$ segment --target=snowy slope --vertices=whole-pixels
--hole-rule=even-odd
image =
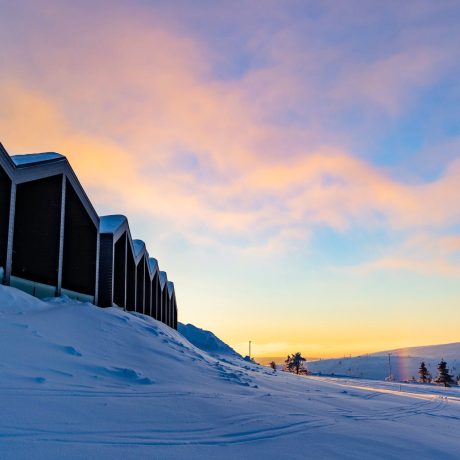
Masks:
[[[273,374],[266,368],[235,359],[232,364],[210,356],[187,341],[182,335],[151,318],[125,312],[117,308],[100,309],[91,305],[61,300],[42,302],[14,289],[0,286],[0,456],[2,460],[17,459],[273,459],[338,458],[343,459],[458,458],[460,421],[460,390],[419,385],[403,385],[402,391],[394,384],[360,381],[361,388],[353,381],[298,377],[282,373]]]
[[[451,360],[453,359],[460,360],[460,342],[436,345],[412,347],[389,350],[372,354],[373,356],[388,355],[389,352],[393,355],[409,357],[422,357],[426,359],[433,359],[438,360],[443,357],[447,360]]]
[[[178,323],[178,330],[187,340],[198,348],[206,352],[212,356],[216,356],[236,358],[243,358],[236,351],[217,337],[210,331],[204,330],[191,324],[186,324]]]
[[[389,373],[389,366],[388,353],[391,354],[390,361],[392,374],[396,380],[404,381],[409,380],[413,377],[418,378],[418,370],[421,360],[425,362],[427,367],[433,376],[437,376],[437,365],[442,357],[447,361],[450,373],[456,376],[460,373],[460,343],[447,344],[397,349],[349,358],[329,359],[314,361],[307,364],[308,369],[313,372],[318,372],[329,375],[333,374],[337,375],[380,380],[385,379]]]

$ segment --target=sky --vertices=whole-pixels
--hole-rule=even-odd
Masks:
[[[0,139],[10,154],[55,151],[67,156],[99,214],[127,214],[133,236],[145,241],[150,252],[175,283],[180,321],[208,329],[245,355],[250,339],[254,356],[280,356],[300,350],[307,357],[343,356],[400,347],[459,341],[460,293],[460,1],[303,1],[288,0],[104,1],[0,0]]]

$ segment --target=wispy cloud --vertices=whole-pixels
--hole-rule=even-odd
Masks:
[[[397,49],[383,43],[375,56],[362,52],[361,43],[340,44],[319,40],[318,29],[323,26],[333,30],[335,15],[325,8],[315,18],[306,19],[312,32],[303,36],[299,26],[291,30],[282,21],[250,37],[245,46],[251,62],[240,75],[223,79],[214,71],[219,60],[214,47],[172,21],[164,9],[130,6],[130,21],[125,21],[126,8],[118,4],[108,17],[103,6],[89,12],[72,4],[45,8],[38,19],[19,5],[14,10],[24,19],[24,30],[16,31],[5,25],[12,39],[4,54],[6,72],[2,78],[0,119],[3,140],[14,152],[53,148],[67,155],[98,203],[110,209],[110,197],[116,196],[117,205],[164,219],[189,238],[225,242],[229,235],[238,236],[241,249],[283,251],[308,238],[317,226],[326,225],[343,232],[361,226],[394,229],[430,228],[437,229],[460,222],[460,206],[455,197],[460,174],[460,166],[456,159],[445,165],[443,174],[434,181],[406,183],[362,154],[346,136],[331,133],[330,119],[339,120],[347,110],[357,107],[365,113],[376,108],[396,118],[419,89],[438,80],[451,65],[448,58],[452,46],[440,47],[417,39],[422,32],[416,27],[396,39]],[[49,27],[49,32],[37,38],[31,23]],[[440,40],[438,28],[428,31],[433,40]],[[20,47],[23,57],[19,63],[15,58]],[[346,119],[337,131],[346,132]],[[345,14],[350,24],[357,19]],[[361,14],[373,15],[367,8]],[[269,33],[272,40],[264,44]]]

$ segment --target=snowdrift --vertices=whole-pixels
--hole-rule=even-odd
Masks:
[[[161,459],[270,459],[339,458],[343,459],[402,458],[457,458],[459,449],[460,405],[456,390],[406,385],[406,393],[396,393],[390,383],[382,390],[375,387],[359,388],[344,381],[299,377],[269,370],[237,358],[211,356],[193,345],[179,333],[149,317],[126,312],[117,308],[102,309],[63,298],[44,302],[12,288],[0,286],[0,455],[1,459]]]
[[[70,388],[85,386],[92,387],[97,380],[97,386],[137,388],[141,385],[164,385],[170,388],[183,388],[200,380],[202,384],[211,384],[216,375],[216,366],[219,368],[218,353],[214,359],[192,345],[179,333],[161,323],[146,316],[116,308],[101,309],[91,304],[76,302],[66,298],[58,298],[45,302],[13,288],[0,286],[1,358],[3,379],[19,388],[35,381],[54,387],[63,386]],[[250,385],[241,372],[228,372],[220,368],[219,377],[244,385]]]

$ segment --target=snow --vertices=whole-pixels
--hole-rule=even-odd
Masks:
[[[375,353],[371,356],[388,355],[389,352],[393,355],[412,357],[423,357],[427,359],[440,359],[442,356],[446,359],[460,359],[460,342],[446,344],[425,346],[422,346],[396,349]]]
[[[62,155],[54,152],[45,152],[43,153],[37,153],[16,155],[12,155],[11,158],[16,166],[20,166],[32,164],[55,161],[66,158]]]
[[[123,223],[127,221],[127,218],[123,215],[109,215],[100,217],[100,233],[114,233]]]
[[[178,323],[178,330],[188,341],[198,348],[213,356],[228,356],[234,358],[243,358],[235,350],[222,341],[211,332],[197,327],[191,324],[186,324]]]
[[[424,361],[429,371],[434,378],[437,374],[437,365],[442,357],[446,360],[451,374],[457,376],[460,372],[460,343],[407,348],[385,351],[362,356],[320,360],[307,363],[307,368],[312,372],[331,375],[384,380],[389,374],[388,352],[391,354],[391,371],[394,378],[399,381],[409,380],[413,377],[418,378],[418,371],[421,361]]]
[[[44,302],[14,289],[0,286],[0,454],[1,460],[20,459],[209,459],[404,459],[457,459],[460,446],[460,392],[458,388],[445,388],[428,385],[404,385],[382,382],[296,376],[279,372],[218,353],[211,356],[193,345],[179,333],[149,317],[124,311],[116,307],[104,309],[62,298]]]

